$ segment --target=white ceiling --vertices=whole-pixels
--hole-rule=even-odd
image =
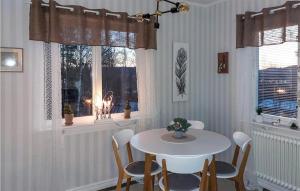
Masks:
[[[216,3],[220,1],[223,1],[221,0],[187,0],[187,2],[189,2],[205,6],[208,6]]]

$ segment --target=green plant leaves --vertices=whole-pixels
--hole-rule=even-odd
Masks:
[[[191,125],[186,119],[182,118],[175,118],[173,121],[174,123],[168,126],[167,125],[167,130],[170,131],[177,131],[186,132]]]

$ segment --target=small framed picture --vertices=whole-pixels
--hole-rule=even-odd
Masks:
[[[23,49],[21,48],[11,48],[1,47],[0,50],[0,58],[1,62],[0,67],[0,72],[23,72]]]
[[[222,53],[218,53],[218,73],[220,74],[224,74],[229,73],[229,68],[228,64],[229,54],[228,52],[224,52]]]

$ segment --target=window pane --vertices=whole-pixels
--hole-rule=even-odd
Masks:
[[[298,43],[294,42],[289,42],[284,44],[276,45],[264,46],[259,48],[259,65],[258,88],[258,106],[262,108],[264,113],[273,115],[280,116],[295,118],[297,114],[297,74],[298,58],[297,54],[298,50]]]
[[[107,94],[105,93],[112,91],[114,98],[113,100],[114,106],[112,109],[112,113],[119,113],[123,112],[126,102],[128,99],[131,106],[131,111],[138,111],[138,95],[137,88],[136,65],[136,58],[135,51],[127,48],[113,47],[102,47],[102,93],[103,97]]]
[[[75,117],[92,115],[92,108],[91,104],[92,96],[92,48],[88,46],[78,45],[60,45],[61,61],[62,95],[62,109],[65,104],[70,104],[74,112]]]

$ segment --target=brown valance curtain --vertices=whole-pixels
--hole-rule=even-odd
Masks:
[[[40,0],[32,0],[32,4],[30,10],[30,40],[34,40],[48,42],[54,42],[64,44],[81,44],[93,46],[102,46],[125,47],[133,49],[143,48],[148,49],[156,49],[156,30],[154,27],[154,18],[152,18],[148,21],[138,22],[133,18],[129,18],[127,13],[123,12],[111,12],[105,9],[89,9],[79,6],[67,6],[63,5],[63,7],[68,7],[74,10],[59,8],[60,5],[56,2],[52,0],[49,1],[49,6],[42,6],[43,2]],[[96,11],[98,14],[85,11],[85,10]]]
[[[266,45],[278,44],[286,42],[300,42],[299,38],[300,14],[300,1],[287,1],[283,6],[273,7],[263,9],[261,12],[247,12],[241,15],[237,15],[236,36],[236,48],[253,47],[257,47],[261,46]]]

